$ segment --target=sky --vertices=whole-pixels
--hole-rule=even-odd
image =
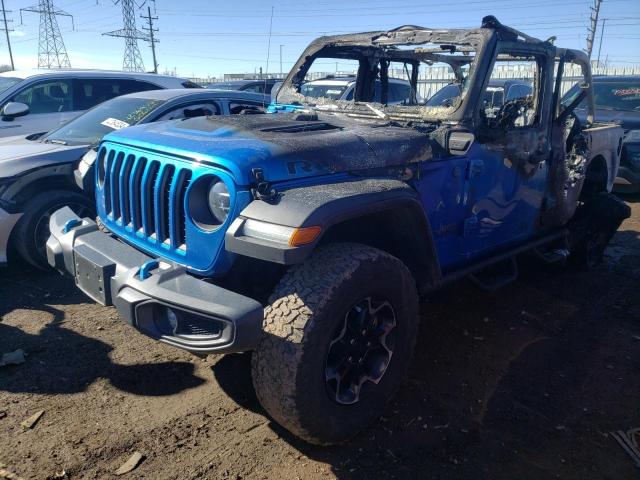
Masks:
[[[158,28],[157,54],[160,71],[175,71],[179,76],[203,78],[230,73],[254,73],[260,69],[278,74],[282,58],[282,70],[286,73],[313,38],[324,35],[388,29],[407,24],[438,28],[478,27],[484,15],[494,14],[501,22],[538,38],[557,37],[556,46],[580,49],[586,48],[587,28],[593,0],[448,0],[444,1],[388,0],[320,0],[313,2],[286,0],[269,2],[264,0],[218,1],[209,0],[147,1],[139,0],[136,22],[139,30],[145,22],[140,17],[150,7],[157,19],[154,26]],[[53,0],[57,8],[73,15],[75,28],[68,17],[57,17],[72,67],[77,68],[122,69],[125,39],[102,36],[103,33],[122,28],[121,5],[109,0]],[[640,65],[640,0],[602,0],[600,19],[606,19],[601,51],[601,60],[607,59],[608,64],[623,66]],[[37,0],[4,0],[13,30],[10,34],[16,68],[36,68],[37,61],[39,14],[23,12],[21,25],[20,10],[38,4]],[[138,41],[146,70],[152,69],[151,51],[147,42]],[[9,57],[4,32],[0,31],[0,64],[9,64]],[[601,31],[599,23],[592,59],[597,57]],[[269,49],[269,29],[272,33]]]

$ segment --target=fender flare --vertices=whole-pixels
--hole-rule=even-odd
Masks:
[[[417,192],[405,182],[396,179],[382,178],[361,178],[334,183],[296,187],[282,192],[274,202],[252,201],[232,224],[225,235],[225,247],[229,252],[271,262],[287,265],[301,263],[307,259],[331,228],[349,221],[382,213],[390,213],[411,223],[411,232],[404,232],[406,243],[402,245],[402,250],[411,255],[411,262],[407,266],[424,278],[416,278],[419,284],[438,284],[442,278],[431,228]],[[244,235],[243,227],[247,219],[290,228],[321,227],[321,234],[310,244],[294,247],[284,243],[255,238]]]

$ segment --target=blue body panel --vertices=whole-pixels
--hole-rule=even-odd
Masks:
[[[517,243],[536,234],[538,229],[538,218],[546,187],[547,167],[545,162],[540,163],[528,176],[523,176],[501,153],[489,150],[481,145],[475,143],[465,156],[448,157],[438,161],[427,162],[422,166],[420,179],[413,184],[420,196],[431,225],[441,270],[446,271],[462,265],[472,259],[478,258],[507,245]]]
[[[119,169],[119,177],[110,176],[110,189],[97,187],[98,211],[106,226],[130,243],[151,255],[160,256],[185,265],[193,272],[207,276],[223,275],[233,264],[233,256],[223,250],[225,230],[251,200],[252,169],[262,169],[266,180],[282,191],[303,185],[324,184],[347,180],[372,169],[383,175],[391,167],[417,169],[419,174],[408,182],[418,193],[431,226],[440,269],[445,272],[511,244],[520,242],[535,235],[547,180],[547,162],[532,164],[527,172],[519,171],[526,162],[515,165],[501,150],[474,143],[464,157],[430,153],[435,149],[427,135],[405,128],[399,136],[404,152],[397,156],[384,140],[371,144],[370,127],[341,125],[335,137],[319,137],[306,144],[297,137],[270,137],[260,133],[257,125],[246,129],[245,120],[203,123],[206,119],[188,122],[165,122],[129,128],[106,135],[100,150],[113,151],[112,158],[145,159],[146,165],[135,182],[136,166]],[[231,209],[227,222],[214,229],[201,228],[186,212],[191,211],[189,202],[196,185],[214,177],[223,180],[231,193]],[[119,195],[119,207],[110,209],[105,199],[116,190],[129,192],[128,196]],[[280,113],[263,117],[265,123],[282,128],[276,121],[269,124],[269,117],[283,118]],[[139,192],[152,184],[154,194],[145,196]],[[272,106],[273,112],[296,110],[295,106],[276,108]],[[137,217],[126,212],[136,212],[138,207],[142,226],[135,225]],[[159,240],[148,232],[164,232],[166,239]],[[398,129],[387,129],[384,136],[398,135]],[[326,138],[338,139],[342,148],[327,142]],[[342,150],[342,156],[328,159],[335,150]],[[170,184],[161,183],[168,168]],[[169,199],[166,204],[151,198],[163,200],[164,190]],[[183,227],[179,219],[182,214],[186,216]],[[317,162],[311,161],[315,156],[324,157]],[[150,164],[157,164],[159,171],[154,170]],[[326,149],[315,151],[315,145]]]

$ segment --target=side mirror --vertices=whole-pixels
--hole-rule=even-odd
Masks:
[[[468,151],[475,140],[475,137],[473,133],[464,131],[454,131],[449,134],[447,145],[449,153],[454,156],[465,155]]]
[[[8,120],[12,120],[15,118],[27,115],[29,112],[29,106],[23,103],[17,102],[8,102],[2,110],[2,115],[3,119]]]

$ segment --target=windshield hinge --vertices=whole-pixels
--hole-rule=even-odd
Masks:
[[[266,202],[270,202],[277,198],[278,194],[276,190],[272,188],[269,182],[265,180],[263,170],[260,168],[255,168],[251,170],[254,180],[254,188],[251,189],[253,195],[257,200],[261,200]]]

